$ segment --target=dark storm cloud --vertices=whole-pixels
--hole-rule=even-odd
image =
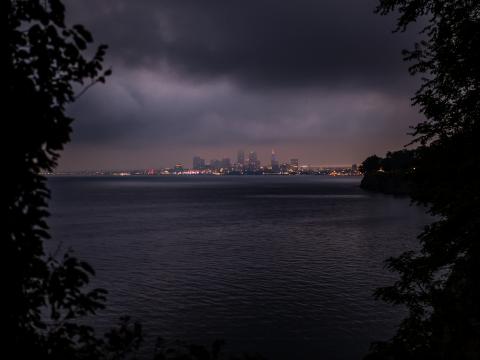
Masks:
[[[210,0],[160,1],[145,0],[127,1],[118,0],[100,1],[91,1],[71,2],[73,19],[86,23],[100,41],[110,44],[110,50],[115,62],[121,62],[129,66],[165,66],[187,76],[208,79],[215,77],[226,77],[244,85],[265,86],[285,86],[320,85],[332,87],[345,86],[379,86],[387,89],[398,88],[407,78],[400,59],[400,50],[410,45],[412,40],[405,36],[392,37],[389,30],[393,28],[393,19],[381,17],[373,14],[376,2],[372,0],[335,0],[329,1],[307,0],[283,1],[273,0],[239,1]]]
[[[124,147],[137,147],[143,144],[174,145],[217,146],[251,144],[296,142],[301,144],[305,139],[318,141],[352,139],[359,136],[380,138],[387,128],[395,128],[402,136],[406,129],[405,120],[413,121],[415,117],[408,105],[408,99],[402,99],[391,94],[374,91],[352,91],[335,92],[308,88],[291,93],[287,92],[269,92],[241,91],[227,81],[195,83],[159,75],[147,70],[130,71],[122,70],[120,76],[112,78],[105,88],[95,88],[90,96],[80,100],[71,110],[72,115],[82,120],[75,124],[74,138],[84,143],[94,144],[102,139],[106,142],[117,141]]]

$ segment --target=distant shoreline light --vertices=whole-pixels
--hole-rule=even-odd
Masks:
[[[293,176],[310,175],[333,176],[362,176],[356,166],[345,167],[323,167],[299,166],[298,169],[288,169],[284,171],[273,171],[271,167],[262,167],[256,171],[243,170],[239,171],[232,168],[206,169],[193,169],[181,168],[177,166],[173,168],[150,169],[132,170],[94,170],[51,172],[43,172],[42,175],[49,176],[116,176],[120,177],[131,176]]]

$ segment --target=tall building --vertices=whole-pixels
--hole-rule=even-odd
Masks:
[[[290,165],[292,169],[293,170],[297,171],[299,168],[299,159],[297,158],[292,158],[290,161]]]
[[[212,159],[210,162],[210,168],[215,170],[216,169],[220,169],[222,166],[222,162],[220,160],[216,159]]]
[[[193,169],[196,170],[200,170],[205,169],[205,160],[198,156],[195,156],[193,159]]]
[[[245,164],[245,154],[243,150],[239,150],[237,154],[237,163],[241,165],[242,166],[246,165]]]
[[[221,167],[224,169],[230,169],[232,167],[231,164],[230,158],[223,158],[221,162]]]
[[[274,149],[272,149],[271,156],[271,164],[272,172],[277,173],[280,171],[279,163],[276,156]]]
[[[260,162],[255,151],[251,151],[249,154],[248,161],[248,170],[251,171],[255,171],[259,170],[260,166]]]
[[[249,158],[248,156],[249,163],[252,162],[256,162],[258,160],[257,153],[254,151],[250,151],[249,154]]]

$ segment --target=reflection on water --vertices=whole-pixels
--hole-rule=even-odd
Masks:
[[[102,329],[124,313],[142,320],[148,334],[206,342],[219,338],[226,339],[230,349],[238,351],[257,351],[276,359],[358,359],[367,349],[370,341],[388,337],[402,315],[400,310],[372,300],[372,292],[375,287],[391,282],[392,276],[383,269],[383,259],[415,246],[415,237],[429,220],[420,208],[410,206],[408,200],[363,192],[358,186],[360,179],[313,176],[279,177],[206,177],[52,178],[48,181],[53,191],[51,227],[54,240],[49,246],[60,240],[93,265],[97,272],[95,284],[109,289],[109,305],[95,321]]]
[[[311,199],[315,198],[342,199],[358,199],[365,198],[368,196],[365,194],[264,194],[260,195],[252,195],[252,197],[263,198],[298,198]]]

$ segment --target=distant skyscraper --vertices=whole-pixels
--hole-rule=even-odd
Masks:
[[[201,170],[205,168],[205,160],[198,156],[195,156],[193,159],[193,169],[197,170]]]
[[[243,150],[239,150],[237,156],[237,163],[241,165],[242,166],[246,165],[245,164],[245,154]]]
[[[297,171],[299,167],[299,159],[297,158],[292,158],[290,161],[290,165],[293,170]]]
[[[183,165],[184,164],[176,164],[174,168],[174,172],[176,173],[180,173],[184,170]]]
[[[221,167],[225,169],[230,169],[232,167],[231,164],[230,158],[223,158],[221,162]]]
[[[220,160],[216,159],[212,159],[210,162],[210,168],[213,169],[220,169],[222,166],[222,162]]]
[[[280,170],[279,163],[276,156],[274,149],[272,149],[271,158],[271,164],[272,172],[278,173]]]
[[[249,154],[248,163],[248,170],[251,171],[255,171],[259,169],[260,167],[260,161],[258,161],[257,155],[255,151],[251,151]]]

